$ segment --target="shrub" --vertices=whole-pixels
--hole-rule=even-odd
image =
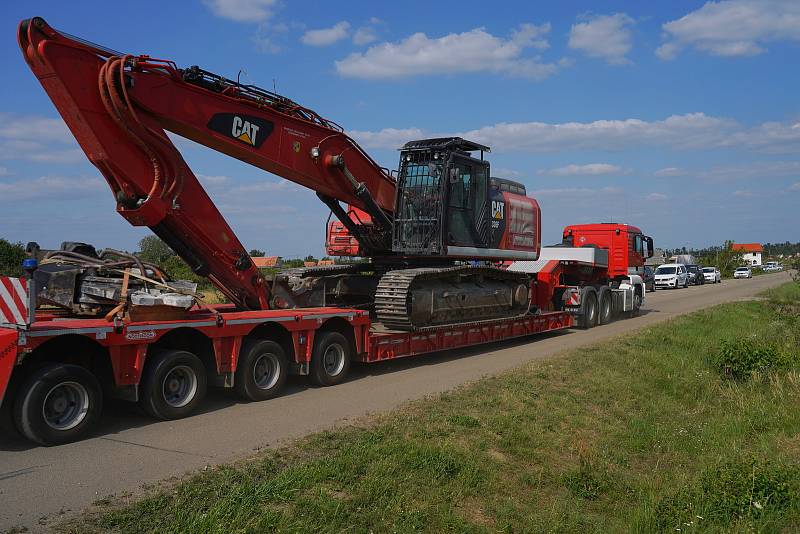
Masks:
[[[687,525],[698,523],[728,525],[734,522],[757,520],[768,515],[772,517],[779,515],[788,509],[800,505],[800,494],[798,486],[800,467],[748,458],[721,463],[705,471],[694,486],[682,489],[670,497],[660,500],[655,508],[655,522],[659,531],[673,531]]]
[[[739,380],[745,380],[757,373],[763,373],[787,367],[787,359],[778,348],[771,344],[761,341],[757,341],[750,338],[741,338],[733,341],[727,340],[723,341],[715,362],[718,371],[727,377]]]

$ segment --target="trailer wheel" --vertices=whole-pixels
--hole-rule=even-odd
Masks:
[[[604,325],[610,323],[612,318],[612,292],[607,288],[602,288],[598,294],[599,308],[598,320],[600,325]]]
[[[597,325],[598,317],[598,306],[597,293],[593,290],[585,290],[583,297],[584,301],[584,306],[583,313],[580,317],[579,324],[580,328],[587,329]]]
[[[186,417],[193,412],[205,396],[207,384],[205,368],[199,358],[191,352],[179,350],[166,350],[158,353],[146,364],[142,383],[140,405],[147,413],[156,418],[164,420],[171,420]]]
[[[54,445],[75,441],[83,437],[99,418],[102,411],[102,390],[95,376],[85,368],[76,365],[52,364],[39,369],[22,385],[14,404],[14,421],[21,434],[33,441],[43,445]]]
[[[276,396],[284,386],[288,372],[288,362],[283,348],[277,343],[273,341],[256,339],[248,339],[242,345],[235,375],[234,385],[238,394],[246,400],[255,401],[265,400]]]
[[[318,332],[315,340],[311,363],[311,378],[317,385],[324,386],[336,385],[344,381],[349,370],[350,364],[350,345],[345,336],[338,332],[332,331]]]

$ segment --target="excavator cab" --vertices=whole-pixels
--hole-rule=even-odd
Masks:
[[[484,152],[489,152],[489,147],[459,138],[437,138],[409,142],[402,147],[398,174],[392,248],[393,252],[411,256],[426,256],[447,255],[450,247],[462,247],[484,249],[489,246],[489,163],[483,159]],[[480,151],[480,159],[473,157],[471,153]]]

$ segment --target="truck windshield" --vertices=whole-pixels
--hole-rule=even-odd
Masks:
[[[655,274],[660,275],[675,274],[676,272],[676,267],[672,266],[674,267],[660,267],[657,269]]]

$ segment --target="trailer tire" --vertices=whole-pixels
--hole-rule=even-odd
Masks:
[[[579,326],[583,329],[588,329],[597,325],[598,315],[598,307],[597,293],[592,289],[586,288],[584,292],[582,299],[584,303],[583,308],[583,313],[579,319]]]
[[[320,386],[329,386],[339,384],[345,380],[350,366],[351,355],[350,344],[344,335],[335,331],[323,331],[317,333],[312,354],[310,374],[312,381]]]
[[[608,288],[604,287],[600,289],[598,296],[599,307],[598,318],[598,324],[603,325],[610,323],[613,315],[612,302],[612,293]]]
[[[239,357],[235,374],[234,386],[237,392],[243,399],[253,401],[261,401],[277,396],[285,384],[289,370],[285,352],[279,344],[273,341],[258,339],[248,339],[243,342]]]
[[[206,394],[207,382],[206,372],[203,364],[195,354],[181,350],[165,350],[156,354],[146,364],[141,386],[141,395],[139,403],[143,410],[157,419],[168,420],[180,419],[189,415],[196,409]]]
[[[81,366],[64,364],[52,364],[43,367],[32,374],[21,387],[16,398],[13,411],[15,425],[23,436],[39,444],[48,446],[71,442],[82,438],[98,420],[102,411],[103,395],[99,382],[91,372]]]

